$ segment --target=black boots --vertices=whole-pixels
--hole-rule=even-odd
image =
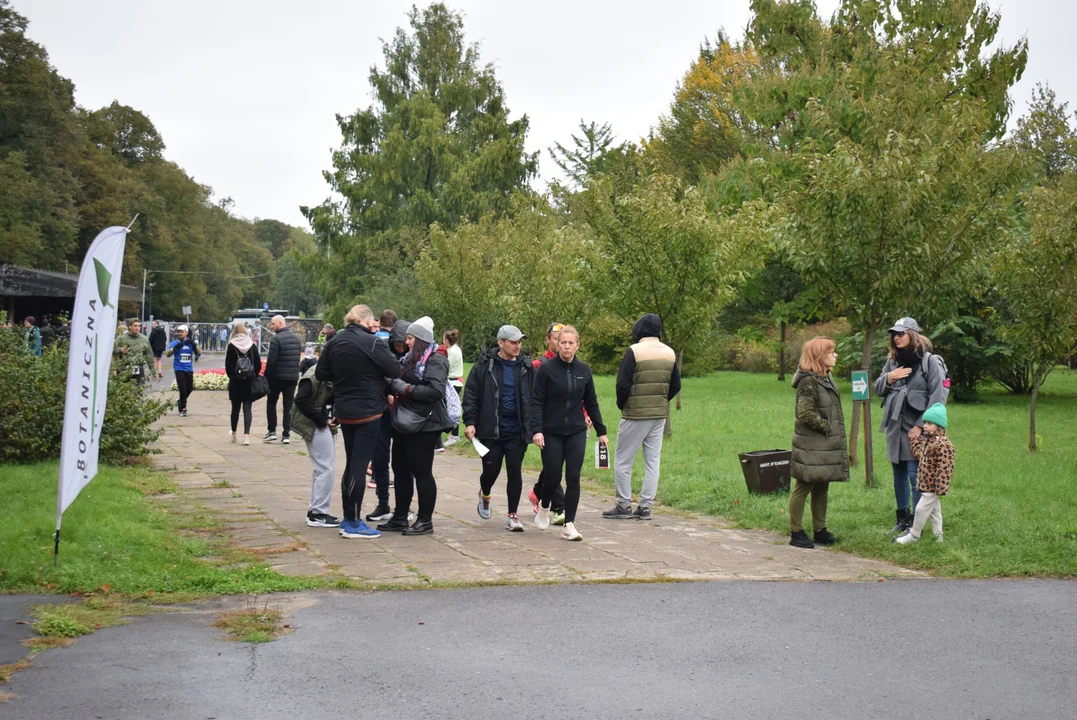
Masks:
[[[432,521],[429,520],[425,521],[417,519],[412,526],[402,531],[403,536],[415,536],[433,533],[433,528]]]
[[[888,535],[899,535],[910,529],[913,523],[913,515],[909,510],[899,509],[896,512],[896,522],[894,526],[888,533]]]
[[[833,545],[837,543],[837,539],[825,527],[821,530],[814,532],[814,543],[818,545]]]
[[[796,547],[808,549],[814,548],[814,544],[804,531],[802,530],[791,534],[790,545]]]

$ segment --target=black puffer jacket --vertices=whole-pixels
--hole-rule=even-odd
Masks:
[[[583,411],[585,407],[599,437],[608,433],[602,419],[590,367],[578,358],[567,364],[559,355],[540,366],[537,372],[531,406],[531,433],[538,433],[564,435],[574,434],[587,429]]]
[[[387,343],[364,327],[353,323],[337,333],[331,342],[327,343],[319,359],[315,376],[320,381],[332,381],[334,388],[334,416],[349,420],[362,420],[383,414],[386,408],[386,378],[400,377],[400,364],[389,350]]]
[[[163,354],[167,345],[167,337],[165,331],[162,327],[158,326],[151,330],[149,336],[149,342],[152,351],[155,356],[159,356]]]
[[[271,340],[266,364],[265,375],[268,379],[275,379],[289,381],[297,381],[299,376],[299,367],[302,351],[302,345],[298,337],[286,328],[282,328]]]
[[[452,427],[445,401],[445,394],[448,388],[448,362],[445,357],[435,352],[427,359],[422,380],[418,379],[413,369],[399,376],[408,386],[407,390],[396,398],[395,402],[412,411],[427,418],[419,432],[446,432]]]
[[[499,440],[501,429],[501,400],[502,369],[497,357],[500,349],[494,347],[481,354],[471,369],[463,391],[462,406],[462,419],[465,426],[474,425],[478,439]],[[530,442],[532,438],[530,409],[535,377],[537,372],[528,356],[522,353],[517,360],[514,370],[518,420],[525,441]]]

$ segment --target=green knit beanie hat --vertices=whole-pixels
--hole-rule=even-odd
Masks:
[[[947,428],[947,413],[945,405],[941,403],[936,403],[925,412],[922,418],[924,422],[930,422],[940,427]]]

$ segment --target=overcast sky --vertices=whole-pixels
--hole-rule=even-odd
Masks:
[[[330,167],[330,151],[341,143],[334,116],[371,105],[368,69],[382,60],[380,38],[390,37],[412,3],[395,0],[12,0],[13,8],[30,19],[29,36],[46,47],[57,70],[76,84],[78,104],[93,110],[117,100],[148,114],[167,144],[166,155],[200,182],[213,187],[217,198],[232,197],[239,216],[277,219],[306,227],[298,206],[318,204],[330,194],[321,172]],[[556,141],[566,141],[581,119],[610,122],[618,138],[636,140],[645,135],[668,106],[676,85],[696,56],[699,44],[722,27],[739,38],[748,18],[748,0],[686,0],[595,2],[584,0],[517,3],[504,0],[454,0],[447,4],[464,12],[466,37],[481,44],[483,60],[495,63],[513,118],[526,112],[531,123],[527,149],[542,151],[542,175],[547,178],[555,169],[544,151]],[[1008,46],[1025,34],[1031,43],[1026,75],[1014,91],[1015,113],[1022,113],[1035,83],[1047,81],[1062,100],[1077,108],[1077,81],[1075,77],[1077,4],[1074,0],[992,0],[992,6],[1002,10],[1001,40]],[[819,9],[829,16],[838,0],[818,0]]]

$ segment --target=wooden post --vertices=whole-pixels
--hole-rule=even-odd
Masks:
[[[868,488],[873,488],[873,462],[872,439],[871,418],[870,407],[871,401],[865,401],[863,405],[864,428],[865,460],[865,481]]]

